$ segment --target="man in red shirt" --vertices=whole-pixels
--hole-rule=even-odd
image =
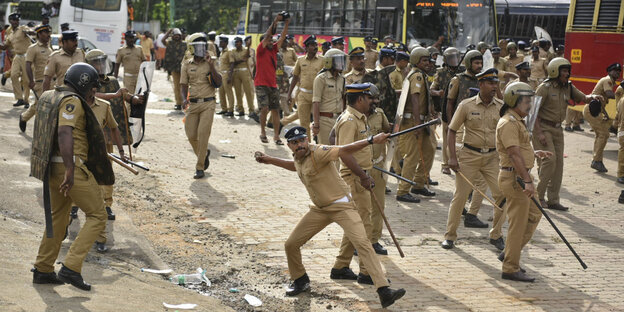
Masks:
[[[286,38],[290,18],[286,18],[284,22],[284,26],[281,35],[276,43],[272,43],[272,37],[277,27],[277,22],[284,20],[280,12],[276,17],[265,33],[260,38],[261,41],[256,51],[256,75],[254,81],[256,96],[260,110],[260,117],[261,133],[260,138],[263,143],[268,143],[265,130],[268,111],[272,110],[272,125],[279,125],[279,100],[280,96],[276,81],[276,71],[278,47],[280,47]],[[274,132],[274,142],[278,145],[284,145],[279,136],[279,127]]]

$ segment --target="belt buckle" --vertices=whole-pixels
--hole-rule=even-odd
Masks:
[[[481,153],[488,153],[489,152],[489,148],[481,148],[480,151],[481,149]]]

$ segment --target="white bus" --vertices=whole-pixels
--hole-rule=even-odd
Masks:
[[[65,23],[69,23],[71,29],[77,31],[80,37],[87,40],[95,45],[99,49],[103,50],[108,56],[110,61],[114,62],[117,50],[124,43],[123,38],[123,34],[127,29],[127,0],[61,0],[57,16],[50,16],[50,24],[53,28],[53,33],[61,33],[60,24]],[[41,7],[45,5],[51,6],[54,3],[59,3],[59,0],[21,0],[19,6],[19,12],[24,16],[41,16]],[[40,17],[37,23],[40,24]]]

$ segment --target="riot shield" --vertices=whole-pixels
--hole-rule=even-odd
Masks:
[[[132,125],[131,129],[132,137],[136,139],[132,147],[137,148],[142,141],[145,131],[145,111],[151,89],[152,79],[155,67],[155,62],[151,61],[152,62],[144,62],[140,65],[138,81],[135,89],[137,95],[143,95],[144,99],[143,103],[130,105],[130,121]]]

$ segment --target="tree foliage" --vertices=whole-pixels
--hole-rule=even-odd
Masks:
[[[213,30],[219,33],[234,33],[238,22],[241,7],[245,7],[247,1],[243,0],[175,0],[175,12],[174,21],[175,27],[184,27],[190,33],[201,31],[206,32]],[[133,2],[135,10],[135,21],[159,20],[163,29],[169,27],[169,13],[170,5],[169,0],[139,0]],[[146,7],[149,6],[148,15],[146,19]]]

